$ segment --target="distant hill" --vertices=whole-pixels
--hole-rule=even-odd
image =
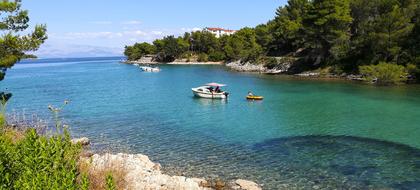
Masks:
[[[32,53],[35,55],[40,58],[60,58],[65,57],[69,58],[76,57],[103,57],[118,56],[122,56],[124,51],[120,48],[106,47],[95,46],[83,45],[69,45],[45,44],[37,51]]]

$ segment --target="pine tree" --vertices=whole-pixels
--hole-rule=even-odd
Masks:
[[[413,29],[414,25],[411,21],[412,16],[407,9],[403,9],[397,4],[393,5],[391,11],[381,15],[380,16],[374,26],[375,31],[371,33],[370,37],[373,39],[376,45],[374,51],[378,53],[380,57],[380,59],[389,62],[389,61],[398,62],[398,58],[401,53],[403,43],[411,33]]]
[[[314,0],[310,9],[303,21],[303,25],[305,34],[305,47],[312,51],[311,52],[308,57],[315,60],[315,66],[328,58],[332,60],[338,60],[346,55],[348,48],[350,36],[350,25],[352,21],[352,17],[350,15],[350,7],[349,0]]]
[[[28,11],[24,10],[21,10],[21,0],[9,1],[5,1],[0,1],[0,32],[5,35],[0,36],[0,80],[3,80],[6,70],[11,67],[17,62],[21,59],[29,55],[25,55],[25,52],[29,51],[33,51],[37,50],[42,43],[47,39],[46,34],[46,25],[37,25],[32,33],[23,36],[18,33],[25,31],[29,27],[28,22],[29,22]]]

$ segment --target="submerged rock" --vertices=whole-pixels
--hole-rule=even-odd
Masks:
[[[80,138],[76,138],[71,140],[72,143],[75,144],[80,144],[84,146],[86,146],[90,144],[90,140],[86,137],[82,137]]]
[[[236,187],[237,189],[248,190],[260,190],[262,189],[259,185],[254,182],[246,180],[240,179],[239,179],[235,181]]]

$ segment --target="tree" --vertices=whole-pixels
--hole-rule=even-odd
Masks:
[[[125,49],[124,53],[128,58],[128,60],[137,60],[144,56],[144,55],[157,53],[156,52],[156,47],[148,43],[144,42],[142,43],[136,43],[132,46],[126,46]]]
[[[411,59],[413,53],[410,52],[414,44],[408,44],[407,42],[412,41],[413,37],[409,37],[413,26],[412,22],[415,11],[418,7],[420,2],[419,0],[353,0],[351,3],[351,14],[353,21],[351,28],[352,37],[351,38],[351,50],[348,55],[349,68],[356,68],[360,65],[369,64],[376,64],[381,61],[392,61],[400,63],[406,62],[405,59]]]
[[[176,38],[173,36],[167,36],[160,40],[159,39],[154,41],[153,43],[156,48],[157,55],[157,59],[160,61],[172,62],[173,61],[181,55],[188,50],[190,44],[181,37]]]
[[[273,21],[270,21],[266,24],[261,24],[255,27],[256,39],[257,43],[263,48],[265,54],[275,54],[273,51],[274,48],[272,44],[273,44],[273,35],[271,31],[272,31],[275,25]]]
[[[350,35],[350,25],[352,21],[352,17],[350,15],[350,5],[349,0],[314,0],[308,12],[303,21],[303,28],[305,35],[305,46],[309,51],[308,58],[315,61],[315,66],[327,60],[337,61],[344,57],[348,51]]]
[[[195,31],[197,32],[192,32],[189,40],[191,43],[192,48],[191,49],[192,51],[200,53],[204,53],[208,54],[212,51],[216,50],[219,46],[218,41],[215,35],[209,32]]]
[[[36,25],[34,30],[28,34],[22,35],[19,33],[25,32],[28,27],[29,18],[27,10],[21,10],[21,0],[16,0],[14,1],[0,1],[0,30],[3,35],[0,38],[0,80],[3,80],[7,69],[13,67],[14,64],[26,56],[25,52],[37,50],[42,43],[47,39],[46,32],[46,25]]]
[[[415,63],[419,69],[420,67],[420,0],[417,0],[413,7],[415,8],[414,13],[414,15],[412,19],[412,23],[414,24],[413,29],[411,33],[408,38],[407,42],[405,45],[405,51],[410,52],[411,58],[410,62],[411,61],[414,65]]]
[[[303,35],[302,37],[303,21],[304,17],[306,16],[311,4],[309,0],[289,0],[286,6],[280,7],[276,11],[276,16],[273,22],[272,30],[271,32],[273,36],[273,46],[275,54],[283,54],[293,52],[299,48],[303,47]]]
[[[227,39],[226,45],[224,46],[224,50],[227,58],[230,60],[240,60],[245,62],[248,61],[255,61],[259,57],[262,55],[263,51],[262,47],[257,43],[257,39],[255,31],[251,28],[243,28],[232,35],[228,38]]]
[[[375,31],[371,33],[370,37],[375,43],[374,50],[379,57],[379,61],[392,61],[398,63],[399,61],[398,59],[402,52],[402,45],[403,41],[406,41],[414,26],[411,22],[410,24],[411,18],[410,13],[403,9],[397,4],[392,6],[391,10],[388,12],[379,16],[374,26]]]

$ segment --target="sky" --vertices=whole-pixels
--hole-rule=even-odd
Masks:
[[[137,42],[151,42],[155,39],[168,35],[179,35],[189,31],[201,29],[205,27],[220,27],[228,29],[239,29],[246,26],[251,27],[264,23],[273,18],[278,7],[285,4],[287,0],[170,0],[23,0],[23,9],[29,10],[30,22],[32,26],[36,24],[46,24],[49,38],[35,54],[41,57],[76,57],[121,55],[125,45],[131,45]]]

